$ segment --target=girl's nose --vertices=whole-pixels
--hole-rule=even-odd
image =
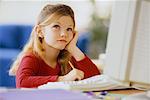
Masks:
[[[60,34],[61,37],[66,37],[67,35],[68,34],[64,31],[63,30]]]

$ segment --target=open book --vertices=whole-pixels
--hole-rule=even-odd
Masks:
[[[46,84],[42,85],[37,88],[42,89],[62,89],[73,90],[88,91],[96,91],[105,90],[120,89],[130,88],[129,83],[127,82],[120,82],[113,79],[105,75],[98,75],[82,80],[78,81],[74,81],[58,82],[49,82]]]

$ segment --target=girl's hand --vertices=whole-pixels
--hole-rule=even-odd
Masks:
[[[66,47],[65,49],[71,53],[76,47],[77,49],[76,43],[77,45],[78,36],[78,32],[75,31],[74,33],[74,37],[73,38]]]
[[[58,81],[71,81],[80,80],[84,78],[84,72],[75,68],[72,69],[74,70],[72,70],[67,74],[64,76],[60,76],[58,77]]]
[[[78,32],[73,33],[75,34],[74,37],[66,47],[65,49],[71,54],[72,54],[72,55],[76,60],[77,61],[83,60],[82,59],[86,56],[84,54],[76,45],[78,38]]]

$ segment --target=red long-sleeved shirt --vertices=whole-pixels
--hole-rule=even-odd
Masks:
[[[16,87],[19,88],[25,87],[28,88],[38,87],[39,86],[47,83],[48,82],[53,82],[57,81],[57,79],[61,72],[59,63],[57,63],[56,68],[52,68],[43,61],[43,60],[31,53],[27,54],[23,57],[18,70],[16,76]],[[87,78],[96,75],[100,74],[99,70],[97,68],[89,58],[86,55],[85,58],[80,61],[76,61],[74,58],[73,61],[74,63],[76,68],[83,71],[84,73],[84,78]]]

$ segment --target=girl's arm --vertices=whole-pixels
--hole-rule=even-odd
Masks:
[[[71,41],[66,47],[66,51],[67,49],[69,53],[70,52],[74,58],[78,61],[83,60],[81,59],[85,58],[85,55],[84,54],[76,45],[78,38],[78,32],[73,33],[75,34],[75,35]]]
[[[40,85],[46,84],[48,82],[52,82],[57,81],[58,76],[57,74],[51,75],[49,75],[41,76],[37,74],[40,70],[39,69],[39,61],[35,58],[31,56],[27,56],[23,58],[20,64],[19,68],[17,72],[16,79],[16,87],[19,88],[31,88],[38,87]],[[46,72],[47,70],[44,71],[43,69],[43,73],[47,74],[49,72]]]
[[[73,57],[73,61],[76,68],[84,72],[84,78],[86,78],[96,75],[100,74],[99,70],[98,69],[94,63],[79,49],[76,45],[78,37],[78,33],[75,33],[75,35],[71,42],[67,45],[66,49],[71,53]]]
[[[84,73],[84,79],[87,78],[91,77],[92,76],[101,74],[101,73],[97,67],[91,60],[88,56],[85,55],[85,57],[79,61],[78,61],[73,57],[72,56],[72,61],[75,67],[76,68],[83,71]]]

